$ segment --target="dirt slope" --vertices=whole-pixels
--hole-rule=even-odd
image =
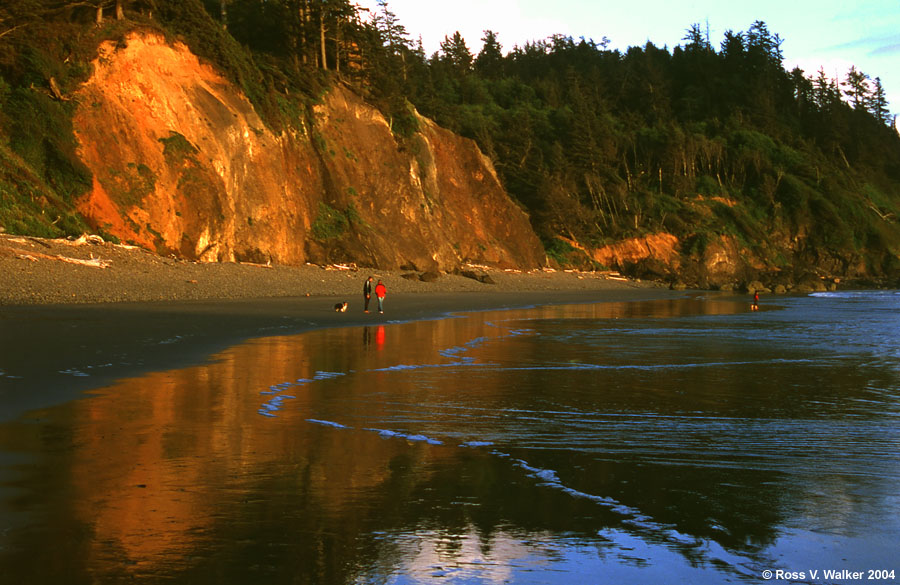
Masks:
[[[94,74],[80,91],[75,126],[81,157],[95,175],[93,189],[79,201],[79,210],[99,229],[142,247],[188,259],[215,262],[246,261],[294,265],[306,263],[351,262],[390,269],[453,270],[466,261],[504,267],[535,268],[544,262],[543,250],[525,215],[506,195],[489,160],[483,156],[472,141],[459,137],[422,118],[419,133],[401,143],[394,138],[386,119],[351,90],[337,85],[294,130],[273,134],[238,89],[181,44],[171,45],[157,35],[133,33],[124,45],[104,44],[94,65]]]

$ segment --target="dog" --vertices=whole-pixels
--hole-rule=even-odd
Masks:
[[[348,309],[348,302],[344,302],[340,303],[336,303],[334,306],[334,310],[337,312],[346,312]]]

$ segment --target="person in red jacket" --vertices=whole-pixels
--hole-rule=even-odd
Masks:
[[[377,300],[378,305],[379,313],[383,313],[383,302],[386,295],[386,288],[382,281],[378,279],[378,282],[375,287],[375,293]]]

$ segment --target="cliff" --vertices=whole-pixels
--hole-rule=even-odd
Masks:
[[[239,44],[213,22],[195,27],[178,5],[160,21],[125,21],[105,30],[62,21],[2,46],[10,53],[0,60],[0,232],[53,238],[93,231],[167,255],[207,262],[350,263],[383,268],[451,272],[467,262],[530,269],[551,261],[561,266],[617,269],[633,277],[698,288],[738,288],[758,280],[774,290],[811,280],[895,286],[900,269],[900,201],[897,189],[900,158],[897,133],[861,118],[855,139],[838,142],[797,125],[762,127],[752,115],[687,127],[674,111],[663,126],[644,127],[626,114],[635,102],[622,96],[609,107],[609,119],[588,108],[574,114],[571,104],[586,98],[567,80],[548,76],[560,99],[548,103],[530,65],[507,81],[469,70],[463,77],[485,91],[464,98],[460,81],[429,61],[409,70],[405,88],[383,83],[393,56],[374,52],[346,76],[390,107],[397,127],[348,85],[308,64],[300,76],[292,62]],[[439,123],[400,107],[411,98]],[[74,45],[55,42],[84,33]],[[535,231],[549,243],[549,261]],[[200,5],[193,5],[194,17],[206,14]],[[184,39],[197,54],[170,38]],[[617,119],[619,130],[605,123]]]
[[[209,262],[245,261],[284,264],[351,262],[390,269],[453,270],[468,261],[502,267],[535,268],[544,262],[544,251],[524,212],[507,196],[490,162],[471,140],[460,138],[420,116],[418,133],[399,142],[383,115],[346,87],[336,86],[297,119],[294,129],[276,134],[267,128],[244,95],[208,64],[203,63],[182,44],[170,44],[156,34],[131,33],[123,44],[103,43],[90,78],[77,93],[78,107],[73,121],[79,156],[94,176],[91,190],[77,201],[77,210],[98,230],[160,253]]]

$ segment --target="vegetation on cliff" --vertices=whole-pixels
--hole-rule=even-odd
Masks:
[[[823,72],[785,71],[780,40],[759,20],[743,31],[728,31],[717,48],[696,24],[688,26],[683,44],[670,50],[649,44],[622,52],[608,48],[608,42],[557,36],[503,51],[502,32],[485,31],[483,49],[474,55],[460,35],[445,39],[440,51],[428,57],[382,0],[377,15],[360,14],[347,0],[192,0],[94,1],[30,0],[0,8],[0,122],[5,145],[0,146],[0,224],[13,233],[73,233],[84,227],[71,211],[72,200],[89,187],[91,178],[75,155],[67,94],[86,78],[96,45],[138,27],[164,31],[219,68],[246,93],[270,128],[298,127],[330,83],[347,82],[383,111],[401,143],[418,125],[413,107],[439,124],[476,141],[493,162],[508,192],[526,209],[549,254],[562,263],[597,265],[585,251],[623,240],[664,232],[677,236],[683,260],[676,269],[694,284],[715,284],[702,260],[709,247],[726,239],[743,252],[731,274],[783,273],[798,278],[807,271],[836,276],[896,278],[900,271],[900,141],[879,80],[853,69],[845,80],[829,80]],[[675,267],[640,264],[622,267],[665,278]],[[34,177],[26,189],[14,181],[24,173]]]

